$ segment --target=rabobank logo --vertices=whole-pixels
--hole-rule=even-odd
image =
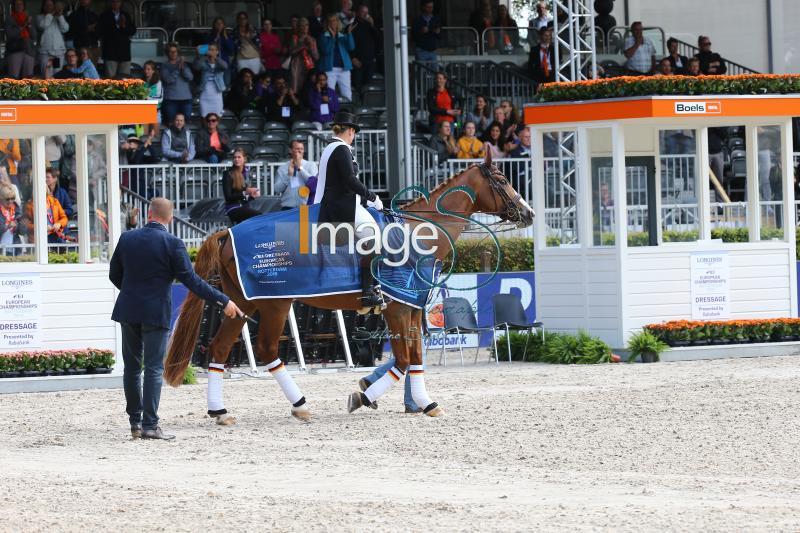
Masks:
[[[674,114],[721,114],[722,110],[721,102],[717,101],[706,102],[704,101],[687,101],[683,102],[674,102]]]

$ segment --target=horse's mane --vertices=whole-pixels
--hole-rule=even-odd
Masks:
[[[473,168],[479,166],[478,162],[473,164],[454,175],[450,177],[429,191],[429,195],[431,196],[435,193],[447,187],[454,180]],[[420,202],[425,201],[425,196],[421,196],[409,201],[402,205],[398,207],[399,210],[403,210],[408,208]]]

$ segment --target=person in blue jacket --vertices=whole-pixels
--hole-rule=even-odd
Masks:
[[[121,325],[124,368],[123,382],[132,438],[172,440],[175,436],[164,434],[159,426],[157,413],[160,399],[165,352],[171,317],[171,289],[173,280],[177,279],[191,291],[206,301],[222,306],[228,318],[242,317],[243,313],[231,299],[196,276],[183,241],[167,232],[173,216],[173,205],[171,201],[159,197],[151,199],[150,220],[144,227],[123,233],[116,246],[110,264],[109,279],[120,291],[111,318]],[[144,384],[141,388],[142,363],[144,361]]]
[[[335,91],[338,84],[340,94],[349,101],[352,101],[351,76],[352,65],[350,53],[355,47],[352,31],[356,22],[349,25],[342,34],[338,13],[327,16],[327,28],[320,37],[318,46],[320,57],[318,64],[318,70],[327,74],[329,87]]]

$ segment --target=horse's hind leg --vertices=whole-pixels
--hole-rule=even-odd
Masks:
[[[258,336],[257,351],[261,360],[267,362],[267,368],[278,383],[283,393],[292,406],[291,412],[294,417],[305,421],[310,419],[311,414],[304,396],[278,356],[279,339],[283,331],[291,304],[291,300],[276,299],[274,300],[261,300],[257,306],[261,317]]]
[[[430,399],[425,386],[424,375],[424,363],[422,355],[422,323],[423,315],[422,310],[414,309],[411,315],[411,325],[410,329],[414,334],[410,335],[412,342],[410,346],[410,363],[408,369],[408,379],[410,383],[411,394],[415,404],[423,409],[423,413],[427,414],[428,416],[435,417],[442,415],[443,411],[441,407]]]
[[[352,392],[348,398],[347,408],[350,413],[364,405],[369,406],[379,398],[388,392],[396,382],[404,379],[410,361],[409,357],[410,349],[413,344],[414,331],[411,330],[412,322],[412,308],[401,304],[391,303],[383,313],[386,321],[395,362],[394,366],[387,371],[384,375],[373,383],[363,392]]]

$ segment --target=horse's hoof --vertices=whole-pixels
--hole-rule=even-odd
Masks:
[[[444,411],[441,407],[437,405],[437,406],[430,410],[424,413],[428,416],[431,417],[438,417],[443,415]]]
[[[292,407],[291,412],[292,416],[297,419],[304,422],[308,422],[311,418],[311,414],[310,409],[306,406],[308,405],[304,405],[299,407]]]
[[[348,413],[352,413],[359,408],[363,406],[362,396],[361,398],[362,392],[353,392],[348,398],[347,403],[347,407]]]
[[[231,415],[227,413],[216,416],[216,425],[228,426],[236,424],[236,418]]]

